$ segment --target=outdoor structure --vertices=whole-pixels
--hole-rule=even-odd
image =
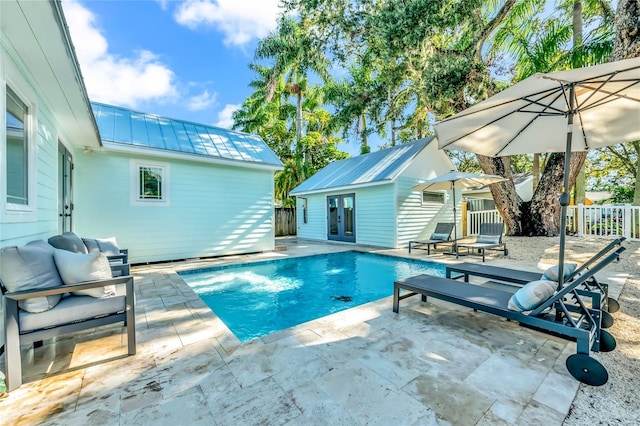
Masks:
[[[454,222],[452,192],[447,191],[420,192],[409,189],[417,184],[450,171],[454,167],[446,154],[438,149],[435,138],[432,137],[332,163],[325,167],[293,190],[290,194],[297,197],[297,209],[298,237],[311,239],[340,241],[394,248],[407,247],[410,240],[425,239],[434,231],[437,222]]]
[[[87,237],[116,237],[120,246],[128,248],[133,263],[273,250],[273,174],[283,166],[261,139],[253,136],[96,104],[95,109],[103,134],[101,138],[67,28],[60,2],[22,2],[8,0],[0,2],[0,48],[1,105],[5,109],[0,124],[0,247],[18,245],[68,231]]]
[[[130,261],[134,263],[267,251],[274,249],[274,187],[274,172],[282,168],[280,160],[259,136],[132,111],[124,108],[92,103],[100,134],[103,148],[83,150],[76,158],[76,174],[83,177],[76,181],[76,234],[102,237],[117,236],[119,244],[129,249]]]

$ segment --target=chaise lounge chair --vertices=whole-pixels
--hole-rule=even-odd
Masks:
[[[508,250],[505,243],[502,242],[502,235],[504,231],[504,223],[485,223],[480,225],[479,233],[474,243],[461,243],[457,244],[456,253],[456,257],[460,255],[459,250],[461,248],[466,248],[467,250],[466,255],[470,255],[473,253],[477,253],[482,256],[482,261],[485,262],[485,250],[491,250],[502,251],[506,257],[508,254]]]
[[[566,366],[572,376],[583,383],[595,386],[603,385],[608,379],[608,373],[602,364],[590,356],[590,351],[608,352],[616,347],[615,337],[601,328],[600,294],[583,290],[579,287],[607,264],[616,259],[625,248],[620,246],[615,252],[609,254],[599,263],[563,288],[527,311],[510,310],[512,299],[517,293],[497,289],[424,274],[394,282],[393,312],[399,312],[399,301],[418,294],[422,295],[422,301],[426,302],[428,296],[506,318],[546,333],[557,335],[577,342],[577,353],[567,357]],[[550,308],[556,311],[557,316],[552,312],[546,312]],[[536,281],[529,284],[534,286],[542,282]],[[409,293],[399,294],[404,289]],[[570,298],[573,303],[568,302]]]
[[[456,279],[463,278],[465,282],[469,282],[470,276],[474,276],[479,277],[506,282],[518,285],[524,285],[532,281],[538,280],[541,276],[540,272],[527,271],[481,264],[465,262],[457,265],[446,265],[446,277],[451,278],[454,273],[462,274],[455,277]],[[569,282],[594,265],[600,262],[603,257],[617,249],[625,239],[623,236],[612,241],[605,247],[569,274],[565,275],[564,282]],[[602,295],[602,306],[607,312],[612,313],[617,312],[620,306],[617,300],[608,296],[608,285],[604,283],[600,283],[594,276],[583,284],[583,289],[590,291],[599,291]],[[607,328],[610,319],[607,315],[603,320],[603,326]],[[552,278],[547,275],[546,279]]]
[[[454,243],[451,239],[451,234],[455,226],[455,223],[438,223],[434,231],[428,240],[418,240],[409,242],[409,253],[411,253],[412,249],[427,249],[427,255],[430,255],[431,245],[435,250],[438,244],[446,244],[450,245]]]

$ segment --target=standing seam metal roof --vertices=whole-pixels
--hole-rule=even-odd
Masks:
[[[104,104],[92,102],[92,106],[102,141],[142,147],[151,148],[232,160],[282,166],[281,161],[259,136],[201,124],[143,113]]]
[[[392,148],[385,149],[372,153],[362,155],[331,163],[322,169],[291,191],[291,195],[346,186],[367,184],[385,181],[392,181],[416,155],[432,141],[434,136],[409,143],[402,144]]]

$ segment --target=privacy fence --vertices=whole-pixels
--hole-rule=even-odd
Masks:
[[[567,233],[579,236],[597,236],[614,238],[619,237],[625,237],[629,240],[640,241],[640,206],[618,205],[591,205],[587,206],[580,204],[576,206],[568,206],[567,213]],[[480,223],[501,223],[502,219],[497,210],[489,210],[471,211],[467,210],[465,227],[466,235],[477,235]]]
[[[296,208],[277,207],[279,208],[275,208],[275,236],[283,236],[296,235],[297,228],[296,215]]]

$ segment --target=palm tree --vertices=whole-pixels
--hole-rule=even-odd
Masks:
[[[265,101],[270,102],[276,92],[276,87],[279,81],[284,81],[286,92],[296,97],[296,152],[301,155],[302,151],[301,143],[303,124],[302,104],[304,93],[308,87],[309,72],[313,72],[324,80],[329,78],[328,71],[330,64],[324,53],[316,49],[310,39],[304,35],[300,24],[292,17],[284,15],[279,18],[277,29],[260,41],[255,52],[256,60],[265,59],[274,61],[266,84],[266,91]]]

